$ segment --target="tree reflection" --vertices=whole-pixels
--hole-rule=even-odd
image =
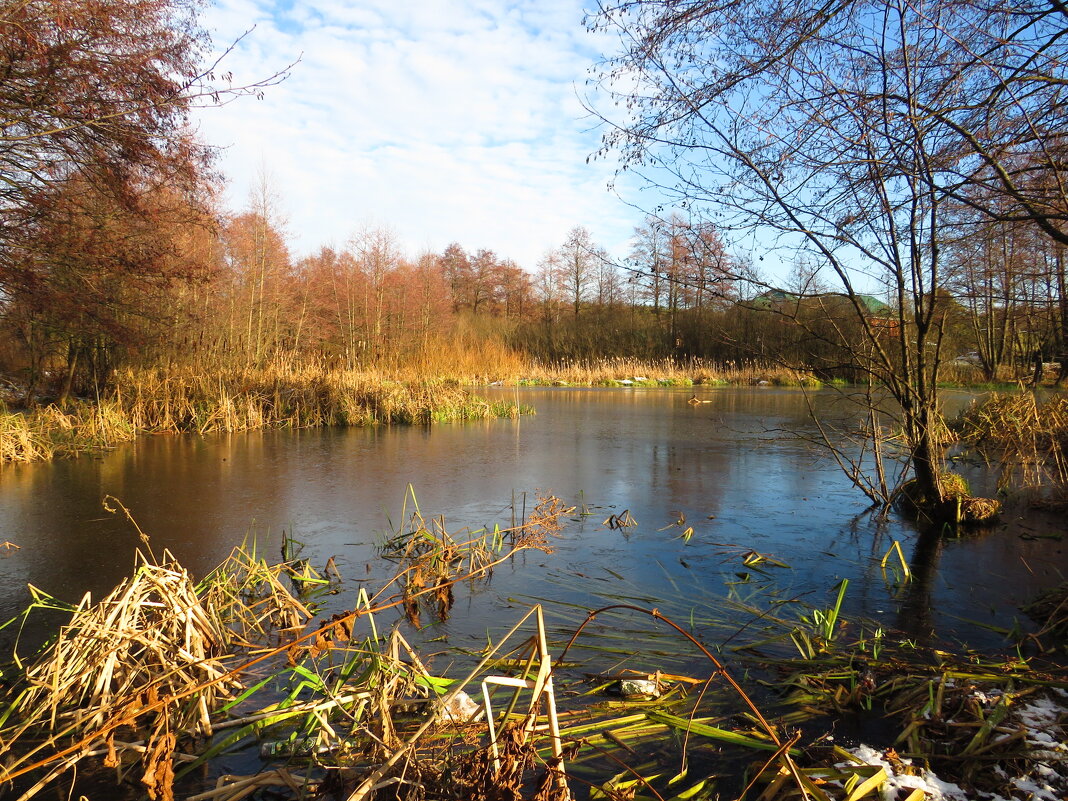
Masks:
[[[944,539],[939,529],[920,530],[910,561],[912,579],[907,585],[898,613],[897,626],[910,638],[921,644],[928,645],[934,640],[935,634],[933,603],[933,590],[944,543]]]

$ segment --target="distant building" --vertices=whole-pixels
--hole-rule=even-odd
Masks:
[[[772,289],[763,293],[747,304],[754,308],[785,310],[789,307],[800,307],[815,302],[822,306],[826,306],[828,300],[833,301],[835,305],[842,301],[848,301],[848,295],[841,293],[822,293],[801,296],[778,289]],[[855,296],[869,316],[886,318],[892,316],[893,312],[892,307],[871,295],[860,294]]]
[[[761,294],[747,304],[750,308],[777,311],[787,316],[807,312],[822,311],[832,314],[841,313],[843,305],[850,304],[849,296],[844,293],[827,292],[808,295],[800,295],[773,288]],[[891,306],[872,295],[859,294],[854,296],[863,309],[865,316],[872,328],[894,335],[899,329],[899,320]]]

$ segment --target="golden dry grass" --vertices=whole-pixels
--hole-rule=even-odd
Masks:
[[[318,364],[287,368],[277,367],[221,373],[199,373],[189,369],[126,369],[114,376],[113,389],[98,403],[77,400],[62,410],[53,406],[0,415],[0,462],[33,461],[109,447],[134,438],[140,432],[165,433],[190,433],[235,432],[267,428],[417,424],[484,419],[532,412],[508,401],[488,401],[478,397],[456,379],[395,379],[365,372],[330,370]]]
[[[87,764],[116,770],[118,777],[133,776],[150,799],[172,801],[182,764],[192,770],[222,750],[284,723],[290,727],[290,755],[349,749],[355,737],[364,741],[352,760],[385,760],[374,771],[381,779],[409,749],[433,747],[442,728],[463,726],[467,719],[449,721],[446,711],[478,673],[484,672],[501,644],[493,647],[467,679],[457,685],[433,678],[398,630],[387,639],[379,638],[373,616],[402,603],[386,594],[413,571],[407,565],[371,599],[361,590],[356,608],[308,629],[312,614],[300,597],[311,580],[327,593],[335,586],[299,558],[271,565],[245,545],[198,584],[168,552],[158,561],[152,556],[147,536],[141,534],[147,556],[139,553],[134,573],[96,604],[87,594],[53,643],[32,659],[16,659],[0,690],[0,739],[5,751],[0,777],[4,793],[13,788],[23,801],[74,777]],[[448,570],[456,569],[451,553],[479,554],[442,580],[447,585],[484,576],[523,549],[545,547],[544,539],[570,511],[549,498],[521,525],[463,542],[437,529],[450,554]],[[414,697],[433,710],[406,743],[393,717],[400,702]],[[260,787],[270,787],[279,772],[269,771],[228,787],[228,781],[195,798],[237,799]],[[544,678],[551,672],[539,611]],[[361,618],[370,624],[371,636],[363,640],[354,628]],[[266,686],[267,706],[253,706]],[[434,553],[415,559],[420,565],[436,559]],[[303,782],[288,787],[299,792]]]
[[[808,373],[780,366],[746,362],[732,362],[724,363],[697,361],[681,364],[668,359],[651,361],[622,358],[615,358],[587,363],[531,363],[521,378],[530,383],[543,384],[568,384],[598,386],[612,386],[627,382],[639,386],[689,386],[697,384],[720,385],[760,385],[787,386],[818,385],[818,381]]]
[[[180,737],[213,735],[212,715],[243,688],[241,677],[232,671],[234,649],[246,644],[242,633],[261,628],[264,615],[301,626],[311,618],[307,609],[279,584],[266,595],[262,589],[270,569],[247,557],[231,557],[220,578],[196,585],[187,571],[167,552],[159,562],[139,552],[135,572],[98,603],[86,595],[53,642],[18,676],[19,692],[8,697],[0,724],[8,756],[3,773],[9,776],[32,773],[38,778],[20,796],[28,799],[77,766],[87,755],[103,756],[103,766],[127,770],[131,753],[138,756],[141,783],[151,799],[172,800],[176,747]]]
[[[1068,396],[1055,395],[1042,402],[1031,392],[995,394],[965,410],[953,424],[962,441],[989,457],[1001,461],[1008,469],[1007,476],[1029,488],[1053,488],[1053,497],[1046,500],[1063,501],[1068,495]]]

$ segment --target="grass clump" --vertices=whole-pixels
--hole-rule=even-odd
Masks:
[[[65,410],[52,406],[41,407],[21,412],[0,412],[0,462],[27,462],[51,459],[56,456],[71,456],[97,449],[107,448],[135,438],[136,430],[122,410],[111,402],[94,403],[81,401],[70,404]]]
[[[917,518],[940,524],[954,526],[980,526],[994,522],[1001,513],[1001,502],[995,499],[973,497],[966,479],[959,474],[949,471],[941,471],[938,475],[943,497],[929,497],[920,490],[918,482],[914,479],[904,482],[898,493],[898,504],[909,514]]]
[[[199,586],[168,552],[157,560],[139,552],[134,573],[98,603],[85,596],[53,643],[21,670],[13,670],[13,687],[3,700],[0,734],[10,754],[0,778],[35,776],[37,780],[22,788],[26,799],[77,767],[86,757],[103,755],[103,765],[128,771],[132,754],[140,765],[140,783],[151,798],[172,799],[178,739],[210,737],[213,732],[213,713],[233,700],[244,687],[241,676],[233,671],[233,654],[244,642],[241,632],[259,626],[264,616],[282,615],[305,623],[310,613],[288,592],[274,592],[270,609],[258,599],[263,570],[244,572],[245,582],[232,593],[212,592],[213,581]],[[16,669],[23,666],[16,655]]]

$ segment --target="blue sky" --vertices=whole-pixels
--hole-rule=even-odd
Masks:
[[[329,243],[339,247],[364,226],[389,226],[410,256],[457,241],[470,250],[487,247],[531,270],[546,250],[561,243],[571,227],[584,224],[615,257],[625,257],[631,232],[643,215],[629,204],[640,200],[623,185],[618,196],[606,190],[615,168],[614,161],[586,163],[601,137],[581,104],[588,69],[609,44],[584,30],[582,0],[372,0],[305,2],[258,0],[215,0],[201,19],[221,49],[255,26],[222,64],[238,84],[257,81],[299,59],[282,85],[266,89],[263,99],[248,98],[197,113],[201,136],[224,149],[218,165],[228,178],[226,201],[231,210],[242,208],[264,167],[287,221],[287,232],[297,256]]]

